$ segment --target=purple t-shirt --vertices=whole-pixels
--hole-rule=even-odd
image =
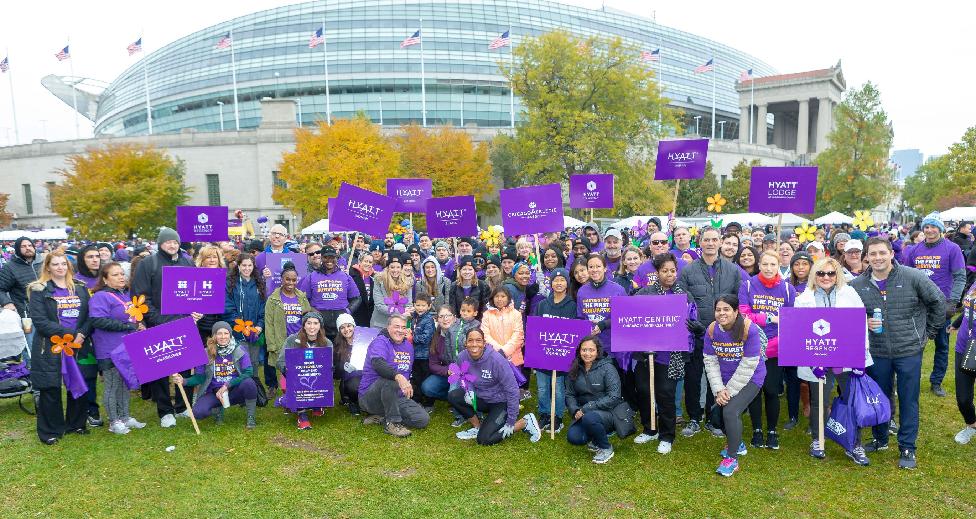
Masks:
[[[610,298],[618,296],[628,296],[627,290],[611,280],[605,280],[604,284],[595,289],[592,283],[587,283],[579,288],[576,299],[577,303],[577,317],[588,320],[594,325],[610,317]],[[611,327],[607,326],[600,334],[599,337],[605,351],[612,352],[611,341]],[[619,366],[628,367],[631,355],[628,351],[620,353],[613,353],[613,357],[617,360]]]
[[[399,344],[393,344],[388,336],[382,333],[368,345],[363,372],[358,390],[360,394],[368,390],[370,386],[380,378],[379,374],[372,368],[372,359],[379,357],[383,359],[400,374],[409,379],[411,374],[414,353],[412,344],[406,339]]]
[[[876,279],[874,279],[875,282],[882,296],[883,300],[886,300],[886,293],[887,279],[882,280]]]
[[[730,333],[723,331],[720,325],[715,323],[713,332],[714,338],[710,337],[709,333],[705,333],[703,355],[717,355],[723,384],[727,384],[737,369],[742,357],[761,357],[761,349],[760,331],[757,325],[746,320],[746,324],[750,327],[746,341],[733,341]],[[761,358],[750,381],[762,388],[766,372],[765,364]]]
[[[210,384],[207,389],[214,392],[222,386],[229,384],[232,379],[240,375],[234,362],[233,354],[226,356],[217,355],[213,362],[213,376]],[[251,366],[251,362],[246,351],[240,359],[241,369],[246,369]]]
[[[956,347],[955,349],[957,354],[964,354],[969,340],[976,336],[976,323],[974,323],[974,314],[976,314],[976,284],[974,284],[962,300],[963,310],[963,318],[957,336]]]
[[[89,291],[93,290],[97,283],[98,279],[95,277],[88,277],[79,273],[75,273],[75,279],[83,282],[89,290]]]
[[[767,288],[759,279],[760,275],[756,275],[741,283],[738,295],[740,305],[748,305],[753,313],[763,313],[767,315],[766,323],[763,329],[768,339],[778,336],[778,324],[770,322],[769,317],[774,315],[778,317],[781,307],[791,307],[796,298],[796,293],[792,285],[782,280],[771,288]]]
[[[360,296],[358,288],[350,276],[341,270],[337,270],[327,275],[317,271],[310,272],[299,281],[298,288],[306,294],[312,307],[318,310],[346,310],[349,305],[349,300]]]
[[[89,302],[89,317],[94,318],[107,318],[119,321],[134,323],[132,317],[125,312],[131,305],[131,298],[128,292],[117,293],[107,289],[94,293]],[[122,338],[130,332],[116,332],[95,328],[92,332],[92,337],[96,359],[109,359],[112,350],[122,343]]]
[[[289,297],[282,293],[280,295],[283,304],[286,326],[286,336],[290,336],[297,333],[301,328],[302,306],[297,296],[293,297]]]
[[[923,271],[943,292],[947,298],[951,295],[953,281],[952,272],[965,269],[965,261],[960,248],[957,244],[942,238],[933,247],[924,242],[912,248],[906,258],[907,265]]]
[[[81,304],[80,297],[76,294],[69,293],[68,289],[57,287],[53,292],[53,297],[57,304],[57,313],[59,320],[61,326],[72,331],[76,330],[80,311]]]
[[[639,266],[636,272],[634,280],[639,287],[643,287],[655,282],[656,282],[657,278],[656,270],[653,265],[653,260],[649,259]],[[681,271],[688,263],[679,257],[676,256],[677,262],[676,266],[678,275],[680,275]]]

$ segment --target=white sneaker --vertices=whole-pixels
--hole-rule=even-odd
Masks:
[[[121,421],[116,421],[111,423],[108,429],[111,433],[122,435],[127,434],[131,431],[126,425],[126,424]]]
[[[672,449],[672,443],[665,441],[660,441],[656,451],[661,454],[665,455],[670,453]]]
[[[955,435],[955,441],[959,444],[964,445],[969,443],[976,435],[976,429],[970,426],[966,426],[965,428]]]
[[[460,440],[471,440],[476,439],[479,433],[479,428],[473,428],[473,427],[466,430],[460,431],[454,435]]]
[[[649,442],[658,438],[658,434],[652,435],[654,436],[644,433],[642,433],[637,436],[633,440],[635,444],[644,444]]]
[[[162,417],[160,421],[160,426],[163,428],[168,428],[172,427],[176,425],[176,417],[172,414],[167,414]]]
[[[176,417],[189,419],[190,417],[190,410],[188,409],[178,414],[177,413]]]
[[[124,423],[125,426],[130,429],[143,429],[147,424],[140,422],[132,417],[128,417]]]
[[[534,413],[529,413],[522,418],[526,421],[525,430],[530,436],[530,442],[538,442],[541,438],[542,432],[537,418]]]

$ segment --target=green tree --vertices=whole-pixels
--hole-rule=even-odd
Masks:
[[[705,212],[708,205],[707,198],[721,192],[718,183],[713,171],[712,161],[707,161],[703,178],[696,180],[681,180],[679,188],[677,202],[677,215],[684,216],[694,216]],[[675,181],[666,181],[668,196],[672,197],[666,211],[671,211],[671,204],[674,194]]]
[[[922,215],[934,210],[943,210],[956,206],[967,206],[976,205],[976,126],[967,129],[960,142],[954,143],[947,153],[922,165],[913,176],[907,180],[903,195],[906,202]]]
[[[831,145],[817,156],[815,163],[819,166],[817,197],[817,213],[824,213],[836,210],[849,215],[854,211],[871,209],[882,203],[894,194],[893,170],[888,163],[888,159],[893,138],[893,130],[886,114],[881,105],[880,92],[871,82],[867,82],[861,88],[849,91],[834,111],[835,129],[828,135]]]
[[[761,165],[758,159],[753,159],[750,163],[743,159],[732,168],[731,177],[723,186],[723,196],[729,201],[725,207],[725,212],[729,213],[748,212],[750,184],[751,180],[751,168]]]
[[[53,211],[67,219],[67,224],[89,239],[117,239],[133,235],[154,236],[160,226],[174,226],[176,207],[187,203],[189,190],[184,184],[185,174],[184,164],[151,147],[129,144],[123,144],[89,149],[86,153],[67,157],[68,167],[57,170],[64,180],[51,188]]]

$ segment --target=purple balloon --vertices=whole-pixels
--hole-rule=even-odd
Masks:
[[[68,234],[74,233],[73,232],[74,229],[72,227],[68,226],[69,227],[65,227],[65,232]]]
[[[259,223],[265,223],[268,221],[268,217],[264,216],[262,216],[257,219],[258,224]]]

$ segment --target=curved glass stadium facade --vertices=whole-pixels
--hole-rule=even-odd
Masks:
[[[334,0],[298,4],[249,14],[190,34],[148,55],[115,79],[98,99],[95,135],[137,135],[147,133],[145,73],[152,105],[153,133],[177,132],[190,127],[204,132],[235,129],[230,50],[217,50],[218,41],[233,30],[241,129],[254,128],[261,122],[259,100],[264,97],[291,98],[300,102],[300,121],[307,125],[326,117],[325,57],[328,61],[331,116],[348,117],[360,112],[388,126],[422,121],[420,44],[401,49],[400,42],[420,28],[422,18],[427,118],[428,125],[449,124],[496,128],[510,127],[509,87],[498,65],[509,59],[510,47],[489,51],[488,44],[511,26],[512,44],[560,28],[579,36],[618,36],[644,50],[661,49],[662,61],[647,64],[659,71],[672,105],[686,110],[686,122],[694,127],[693,117],[700,114],[702,134],[711,125],[712,73],[694,74],[692,70],[714,56],[716,65],[716,106],[719,120],[727,120],[724,138],[737,138],[739,106],[734,86],[742,70],[752,68],[755,76],[774,75],[774,68],[731,47],[621,11],[594,10],[541,0],[498,0],[489,3],[473,0]],[[309,48],[309,39],[325,20],[327,47]]]

